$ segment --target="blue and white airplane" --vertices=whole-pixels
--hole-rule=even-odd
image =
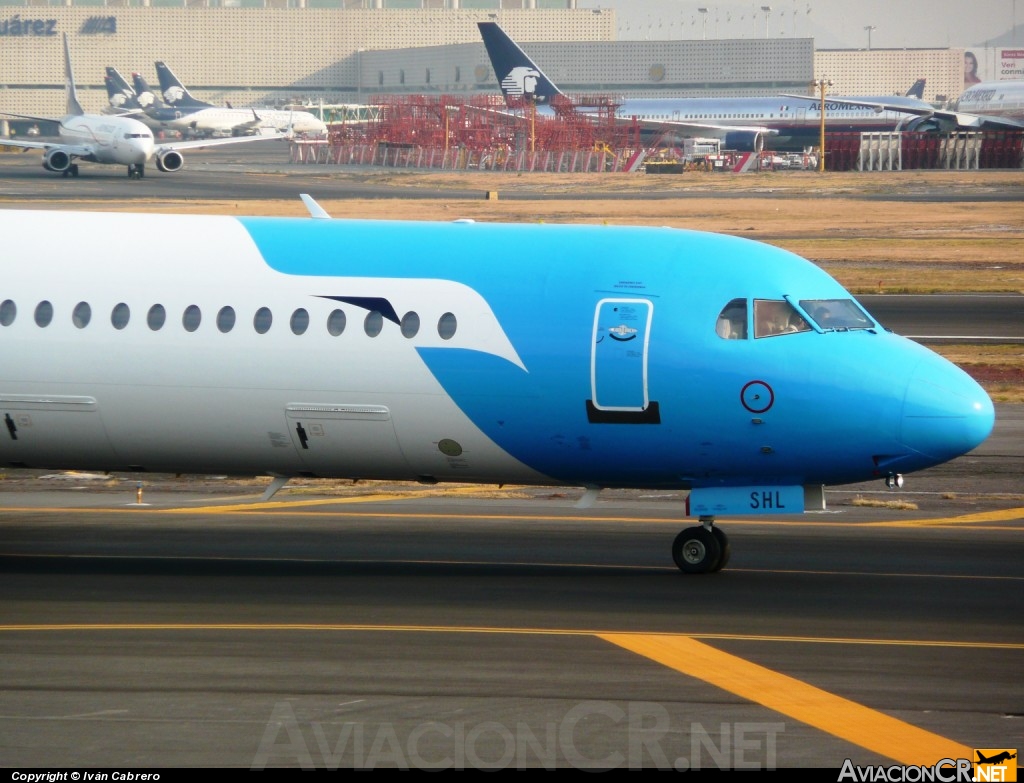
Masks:
[[[180,118],[168,124],[174,129],[199,135],[221,134],[240,135],[263,134],[276,131],[312,135],[322,135],[328,133],[326,124],[310,112],[267,108],[249,108],[219,107],[194,97],[165,63],[157,61],[155,65],[162,95],[166,105],[180,113]]]
[[[3,139],[4,146],[43,150],[42,166],[47,170],[74,177],[78,177],[79,169],[76,159],[103,164],[126,165],[129,178],[140,179],[144,176],[146,163],[153,159],[161,172],[176,172],[184,166],[183,149],[196,149],[228,143],[237,143],[251,140],[237,138],[165,142],[155,143],[151,129],[134,117],[85,113],[78,99],[66,33],[63,38],[66,84],[66,115],[58,120],[60,142]],[[0,112],[3,115],[46,122],[54,121],[50,118]],[[276,138],[283,138],[283,134],[275,134]]]
[[[949,461],[984,442],[994,424],[994,407],[985,392],[963,371],[920,345],[883,329],[831,276],[790,252],[744,239],[668,228],[333,220],[308,197],[312,219],[0,210],[4,286],[0,302],[0,466],[114,471],[273,475],[272,490],[294,476],[636,488],[689,491],[686,514],[701,520],[675,537],[671,555],[684,573],[714,572],[729,560],[730,543],[714,521],[718,515],[792,514],[823,506],[823,486],[868,480],[902,483],[901,474]],[[175,242],[152,243],[152,237],[201,237],[184,256]]]
[[[615,106],[615,119],[625,122],[635,122],[646,132],[661,135],[719,137],[728,149],[759,152],[764,148],[780,150],[799,150],[818,144],[820,135],[821,101],[811,97],[781,95],[764,97],[706,98],[624,99]],[[921,114],[934,112],[934,107],[912,94],[924,87],[920,79],[905,96],[830,98],[826,101],[826,127],[831,132],[862,132],[912,130],[922,121]],[[505,99],[519,100],[526,99],[537,104],[541,111],[549,111],[553,99],[564,95],[531,58],[494,22],[479,22],[478,27]],[[605,108],[578,106],[576,111],[597,116],[607,112]]]
[[[180,120],[182,112],[166,106],[149,88],[142,76],[136,73],[132,73],[134,85],[128,83],[115,68],[107,66],[105,80],[109,105],[102,110],[104,114],[134,117],[156,131],[173,129],[170,124]]]
[[[962,130],[1003,130],[1018,131],[1024,129],[1024,80],[983,82],[969,87],[948,108],[938,109],[933,107],[916,109],[906,108],[905,111],[919,115],[915,127],[919,129],[930,129],[946,132]],[[879,101],[875,106],[881,112],[891,108],[887,101]]]

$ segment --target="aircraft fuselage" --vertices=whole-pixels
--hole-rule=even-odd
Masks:
[[[2,211],[13,244],[4,255],[11,267],[0,307],[0,412],[8,426],[0,437],[0,463],[42,467],[674,488],[835,484],[919,469],[953,458],[982,441],[992,427],[992,402],[966,374],[926,349],[877,326],[840,286],[813,265],[781,250],[739,239],[670,229],[373,222]],[[760,332],[759,313],[791,307],[806,315],[821,302],[848,302],[856,327]],[[744,301],[746,337],[724,336],[719,324],[731,301]],[[204,237],[188,255],[152,237]],[[124,248],[148,247],[145,253],[111,253],[112,236]],[[75,237],[75,263],[69,263],[68,236]]]
[[[136,119],[94,115],[71,115],[60,120],[59,131],[62,144],[75,145],[92,148],[92,154],[83,158],[99,163],[133,165],[145,164],[153,154],[154,144],[152,133],[146,125]]]

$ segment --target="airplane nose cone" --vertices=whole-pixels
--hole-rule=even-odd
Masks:
[[[983,389],[968,375],[953,364],[938,356],[927,357],[918,365],[908,384],[903,406],[901,429],[901,441],[908,447],[921,454],[938,462],[949,460],[966,453],[980,445],[991,434],[995,418],[992,401]]]

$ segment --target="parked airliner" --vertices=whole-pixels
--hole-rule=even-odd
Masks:
[[[115,68],[107,66],[106,70],[105,83],[107,89],[109,105],[103,109],[103,113],[124,116],[130,116],[141,121],[155,131],[172,130],[170,123],[180,120],[182,112],[168,107],[151,91],[143,78],[138,73],[133,73],[134,86],[129,84]]]
[[[943,132],[962,130],[1024,130],[1024,80],[983,82],[966,89],[947,109],[905,109],[919,115],[920,119],[914,124],[916,128],[934,129]],[[889,110],[890,106],[886,101],[879,101],[876,107],[880,110]]]
[[[721,138],[729,149],[759,151],[763,148],[798,150],[819,144],[821,108],[819,99],[794,96],[761,97],[711,98],[624,99],[615,106],[617,120],[635,122],[646,131],[668,136],[691,135]],[[544,108],[563,93],[495,22],[481,22],[477,24],[505,99],[521,100],[524,96]],[[890,131],[902,127],[909,129],[919,120],[918,114],[904,111],[906,107],[932,111],[930,104],[909,95],[904,96],[828,99],[826,103],[826,126],[829,131]],[[595,116],[607,110],[599,107],[578,106],[577,111]],[[911,88],[912,93],[922,86],[920,81]],[[882,100],[888,105],[884,110],[877,107]]]
[[[147,161],[154,159],[159,170],[163,172],[179,171],[185,163],[180,150],[198,148],[245,141],[250,139],[227,139],[184,141],[155,144],[151,129],[134,117],[90,114],[84,112],[78,99],[66,34],[63,38],[66,82],[66,116],[57,120],[61,142],[16,140],[4,140],[3,144],[16,147],[43,150],[43,166],[46,170],[77,177],[79,173],[77,159],[98,163],[126,165],[129,178],[143,178]],[[0,112],[10,116],[49,122],[53,119]]]
[[[727,236],[665,228],[336,220],[305,195],[312,217],[306,219],[0,210],[5,285],[0,296],[0,465],[112,471],[273,475],[273,490],[293,476],[559,485],[689,491],[685,514],[701,521],[678,534],[670,549],[677,567],[687,573],[714,572],[726,564],[731,548],[716,515],[792,514],[823,507],[824,485],[871,480],[900,485],[903,474],[954,459],[985,441],[995,423],[992,401],[967,374],[927,349],[880,326],[837,281],[809,262],[776,247]],[[153,242],[153,237],[203,237],[183,255],[177,242]]]
[[[246,108],[220,107],[194,98],[164,62],[155,63],[163,100],[169,106],[181,113],[181,117],[169,125],[175,129],[200,135],[224,133],[235,135],[257,134],[278,131],[312,135],[321,135],[327,132],[326,124],[310,112],[263,108]]]

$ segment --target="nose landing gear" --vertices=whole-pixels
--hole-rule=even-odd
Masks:
[[[890,473],[885,480],[886,487],[890,490],[901,489],[905,483],[902,474],[894,473]]]
[[[728,538],[725,533],[714,525],[714,516],[700,516],[701,525],[685,529],[677,535],[672,546],[673,559],[678,568],[685,573],[692,574],[714,573],[722,569],[728,562],[731,555],[731,550]]]

